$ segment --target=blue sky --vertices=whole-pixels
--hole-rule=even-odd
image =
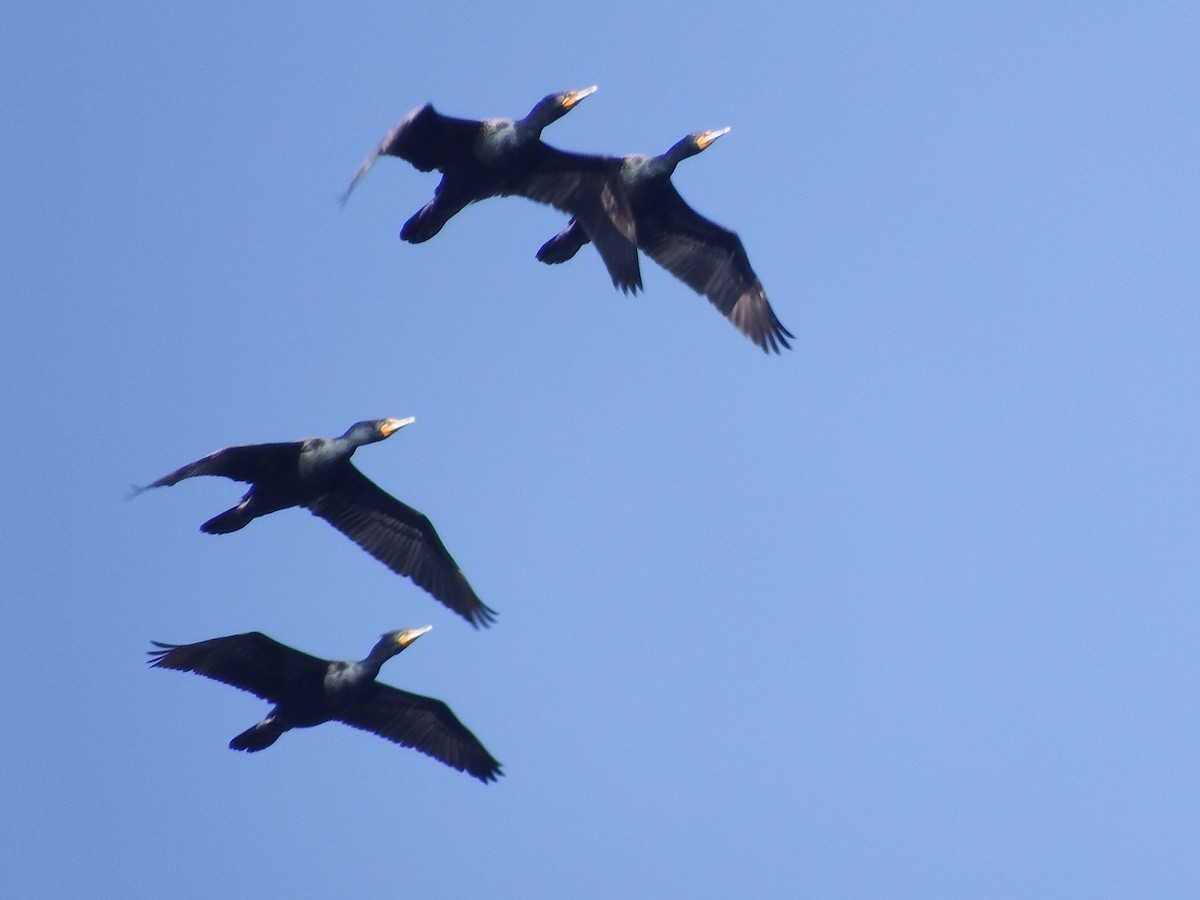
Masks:
[[[532,2],[468,12],[403,4],[197,8],[18,3],[0,36],[2,228],[0,340],[5,425],[1,649],[6,663],[1,894],[24,896],[211,896],[403,892],[411,896],[1195,896],[1199,891],[1197,510],[1200,152],[1200,18],[1191,4],[871,4],[744,6],[613,3],[585,10]],[[545,93],[597,83],[601,90],[544,133],[550,144],[582,152],[660,152],[689,132],[732,125],[731,133],[677,171],[676,186],[696,209],[738,232],[796,349],[766,358],[697,296],[647,261],[641,296],[614,292],[594,252],[552,269],[533,258],[564,217],[517,198],[474,205],[420,247],[395,236],[437,182],[397,160],[382,160],[343,210],[335,202],[363,156],[406,111],[426,101],[459,116],[522,115]],[[356,419],[414,415],[416,424],[355,457],[367,476],[429,515],[498,623],[478,633],[309,515],[291,510],[219,539],[196,528],[240,497],[238,484],[203,478],[124,502],[126,491],[220,446],[340,433]],[[361,658],[382,631],[430,623],[435,629],[383,670],[383,681],[446,700],[504,764],[507,777],[487,787],[415,753],[336,725],[290,734],[262,755],[233,754],[225,744],[267,709],[255,697],[194,676],[144,668],[150,639],[184,642],[255,629],[319,656]]]

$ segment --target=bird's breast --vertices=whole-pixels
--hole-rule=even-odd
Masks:
[[[327,693],[334,694],[342,694],[357,687],[360,680],[358,667],[344,662],[332,662],[328,667],[324,679],[324,687]]]

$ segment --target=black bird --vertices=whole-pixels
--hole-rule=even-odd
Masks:
[[[619,172],[633,212],[638,246],[655,261],[714,304],[741,332],[766,351],[790,347],[787,339],[793,337],[775,315],[738,236],[695,212],[681,197],[670,180],[673,172],[680,161],[699,153],[730,129],[724,129],[690,134],[660,156],[630,155],[622,159]],[[590,239],[586,229],[574,218],[565,230],[540,247],[537,258],[548,264],[566,262]]]
[[[385,633],[364,660],[357,662],[319,659],[280,643],[257,631],[182,645],[152,642],[158,649],[149,651],[151,666],[193,672],[252,693],[274,704],[269,716],[229,741],[231,749],[255,752],[271,746],[285,731],[337,721],[375,734],[428,755],[460,771],[464,771],[486,783],[500,776],[500,765],[443,702],[376,682],[381,665],[433,627],[428,627]]]
[[[302,441],[235,446],[218,450],[161,478],[146,487],[135,488],[135,493],[170,485],[190,477],[202,475],[220,476],[251,484],[239,504],[202,524],[200,531],[220,535],[239,530],[258,517],[297,505],[324,519],[397,574],[409,577],[443,604],[478,627],[491,623],[496,613],[479,600],[427,517],[386,493],[366,477],[349,460],[358,447],[385,439],[414,418],[361,421],[337,438],[310,438]]]
[[[404,224],[399,237],[414,244],[429,240],[456,214],[470,203],[496,196],[518,195],[553,206],[573,216],[596,245],[615,285],[628,293],[642,287],[633,218],[621,184],[618,158],[567,153],[541,142],[541,131],[597,89],[593,87],[547,95],[524,119],[493,118],[480,121],[443,116],[428,103],[410,112],[363,161],[343,196],[343,203],[381,154],[405,159],[421,171],[439,170],[444,174],[431,201]]]

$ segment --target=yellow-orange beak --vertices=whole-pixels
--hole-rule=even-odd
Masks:
[[[718,138],[729,132],[732,129],[728,126],[722,129],[703,132],[697,139],[697,146],[702,150],[706,148]]]
[[[407,629],[399,634],[396,639],[398,645],[402,648],[406,647],[418,638],[432,629],[432,624],[421,628]]]
[[[562,104],[565,109],[570,109],[584,98],[596,92],[598,88],[597,84],[584,89],[568,92]]]
[[[410,417],[403,419],[389,418],[380,425],[380,432],[384,437],[388,437],[393,433],[401,428],[414,422],[416,417]]]

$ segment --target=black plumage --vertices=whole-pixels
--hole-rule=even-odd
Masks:
[[[788,338],[794,337],[776,317],[738,235],[698,214],[684,201],[672,183],[671,176],[680,161],[697,154],[730,129],[690,134],[660,156],[630,155],[621,160],[620,175],[633,212],[639,248],[691,288],[708,298],[738,329],[765,351],[789,348]],[[574,218],[565,230],[541,247],[537,258],[546,263],[560,263],[572,258],[589,239],[588,232]]]
[[[496,613],[480,601],[427,517],[388,494],[362,474],[349,460],[359,446],[382,440],[415,420],[411,418],[360,421],[338,438],[311,438],[300,441],[226,447],[180,468],[136,492],[172,485],[186,478],[203,475],[221,476],[252,485],[237,505],[202,524],[201,531],[220,535],[242,529],[257,517],[291,507],[302,507],[321,517],[397,574],[409,577],[439,601],[476,626],[490,624]]]
[[[399,236],[416,244],[430,239],[456,214],[469,204],[489,197],[515,195],[551,205],[573,216],[597,247],[615,285],[627,292],[640,289],[641,279],[632,214],[619,177],[619,159],[558,151],[540,140],[542,130],[596,90],[594,86],[583,90],[562,92],[544,97],[524,119],[493,118],[480,121],[443,116],[428,103],[410,112],[363,161],[342,198],[343,203],[381,155],[400,157],[422,171],[440,170],[443,175],[432,200],[405,223]]]
[[[376,681],[382,664],[400,652],[433,626],[385,633],[366,658],[358,662],[321,659],[298,651],[256,631],[181,645],[152,642],[157,649],[149,651],[151,666],[192,672],[244,690],[275,704],[268,716],[230,741],[230,749],[256,752],[271,746],[285,731],[337,721],[415,749],[486,783],[500,776],[500,765],[443,701],[403,691]]]

